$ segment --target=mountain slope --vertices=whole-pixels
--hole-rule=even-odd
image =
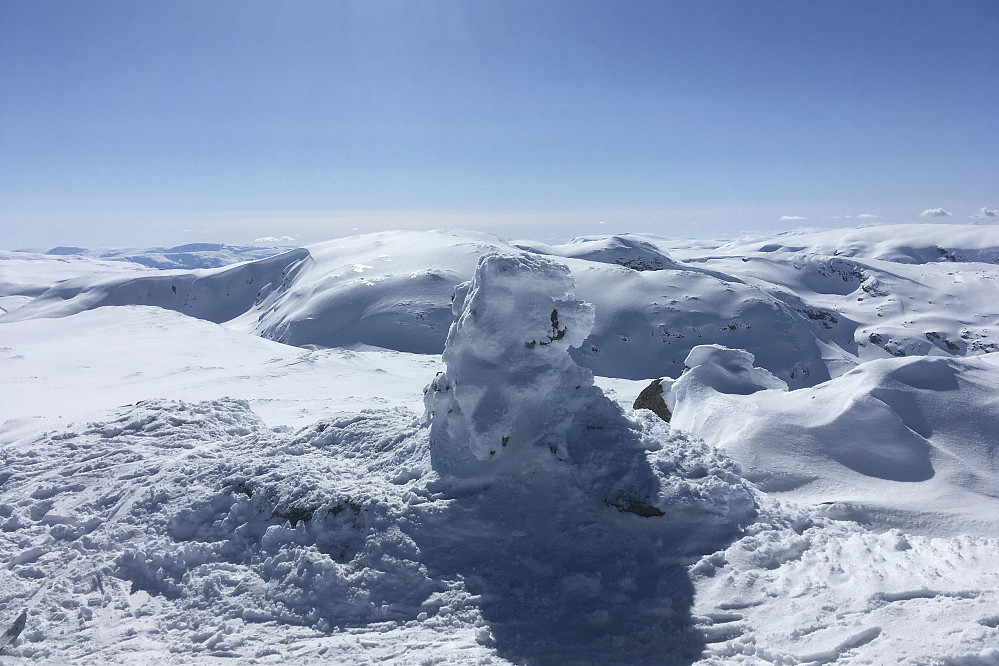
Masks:
[[[332,241],[224,269],[146,274],[136,277],[68,280],[5,316],[12,320],[65,315],[107,305],[156,305],[297,346],[373,346],[418,353],[440,353],[446,337],[454,286],[468,277],[479,256],[489,252],[546,254],[571,267],[580,297],[596,305],[597,319],[587,343],[574,353],[576,360],[600,375],[636,379],[677,373],[694,345],[715,343],[752,351],[758,363],[794,387],[815,385],[870,359],[918,355],[955,357],[999,351],[999,228],[916,225],[778,236],[711,245],[632,236],[589,238],[558,247],[520,242],[514,247],[495,237],[471,232],[386,232]]]

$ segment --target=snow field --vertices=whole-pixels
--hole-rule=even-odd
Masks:
[[[60,660],[167,661],[236,656],[250,660],[317,658],[325,648],[351,661],[400,632],[415,663],[466,644],[467,655],[553,661],[598,658],[620,663],[653,660],[679,646],[692,657],[701,644],[689,621],[690,588],[683,565],[690,552],[703,552],[705,539],[724,539],[723,530],[700,531],[705,526],[731,524],[730,495],[740,488],[743,519],[753,506],[737,477],[706,450],[691,450],[682,439],[660,453],[659,472],[672,478],[660,501],[676,517],[655,521],[608,506],[577,485],[554,479],[540,486],[509,483],[459,497],[432,473],[425,428],[406,410],[344,414],[290,435],[269,431],[242,400],[199,402],[152,401],[116,411],[105,421],[48,435],[6,451],[7,474],[0,497],[0,556],[8,563],[1,598],[29,607],[30,627],[13,653],[23,658]],[[283,627],[303,627],[289,647],[274,640],[292,640]],[[424,636],[422,648],[410,645],[410,628]]]
[[[456,596],[452,587],[430,579],[418,558],[419,550],[399,525],[409,504],[423,501],[412,489],[423,467],[410,440],[420,437],[415,416],[404,412],[344,416],[324,421],[301,433],[281,436],[265,428],[243,401],[224,400],[191,404],[168,401],[142,403],[82,429],[44,437],[8,453],[0,533],[11,576],[5,579],[2,595],[28,604],[34,621],[17,652],[23,657],[52,659],[171,660],[170,655],[262,658],[294,655],[272,643],[279,626],[310,627],[298,635],[316,638],[356,624],[402,623],[436,613],[438,600]],[[344,463],[356,457],[356,464],[331,464],[331,449],[344,449]],[[21,551],[28,540],[39,545]]]
[[[0,632],[27,609],[26,629],[0,653],[2,663],[333,663],[999,664],[999,539],[996,454],[999,410],[995,346],[999,239],[991,229],[922,225],[793,234],[723,244],[631,236],[585,239],[559,247],[460,232],[386,233],[334,241],[263,261],[207,270],[158,271],[81,255],[0,257],[0,345]],[[652,377],[661,376],[671,423],[630,405]]]
[[[94,267],[97,276],[71,279],[39,294],[37,280],[17,277],[33,270],[43,273],[59,258],[17,253],[15,279],[0,284],[0,298],[16,299],[4,320],[65,316],[104,305],[153,305],[224,323],[228,327],[298,346],[353,347],[368,345],[408,352],[441,354],[452,319],[450,300],[454,286],[470,277],[480,256],[491,252],[547,255],[570,267],[579,299],[595,305],[595,322],[586,344],[573,351],[574,360],[601,376],[641,379],[653,374],[677,376],[690,349],[705,343],[752,351],[757,364],[795,388],[814,386],[871,359],[919,355],[958,357],[999,351],[999,315],[995,295],[999,277],[999,233],[995,228],[952,225],[901,225],[831,232],[806,232],[723,243],[681,241],[649,236],[589,238],[555,247],[519,240],[515,246],[493,236],[465,231],[385,232],[331,241],[245,264],[200,271],[158,271],[114,278]]]
[[[938,538],[908,535],[898,530],[870,531],[848,521],[832,520],[820,508],[804,511],[793,506],[767,507],[758,522],[746,529],[746,535],[724,550],[706,557],[691,569],[698,592],[694,613],[710,644],[700,662],[704,664],[905,663],[989,664],[999,659],[999,638],[995,610],[999,601],[999,543],[993,538],[972,537]]]

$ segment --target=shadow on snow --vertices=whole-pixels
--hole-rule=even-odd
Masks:
[[[690,528],[681,528],[667,516],[642,517],[603,505],[569,484],[540,490],[505,484],[453,499],[448,509],[429,517],[415,536],[434,577],[462,577],[469,591],[480,596],[479,606],[492,634],[492,645],[501,657],[519,664],[689,664],[697,660],[706,645],[691,616],[694,588],[687,571]],[[703,534],[697,537],[695,549],[704,549]]]

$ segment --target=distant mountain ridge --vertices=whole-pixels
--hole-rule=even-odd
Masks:
[[[601,376],[638,379],[677,374],[694,345],[715,344],[751,351],[758,363],[794,388],[815,385],[842,374],[865,360],[906,356],[972,356],[999,350],[999,227],[948,225],[902,225],[753,236],[726,242],[685,241],[645,235],[587,237],[559,246],[523,241],[510,243],[489,234],[464,231],[394,231],[348,237],[226,267],[119,273],[65,280],[9,309],[8,320],[64,316],[102,306],[155,305],[295,346],[346,347],[372,346],[406,352],[441,353],[452,318],[450,307],[455,286],[469,278],[480,256],[488,253],[545,255],[568,266],[577,285],[577,296],[595,305],[596,322],[585,344],[572,352],[576,361]],[[232,247],[200,244],[170,249],[190,252],[123,252],[117,256],[164,257],[163,261],[218,262],[236,256]]]
[[[152,248],[94,249],[71,246],[61,246],[53,248],[43,254],[53,256],[76,256],[115,261],[126,261],[157,269],[197,269],[218,268],[236,263],[267,258],[293,248],[287,247],[267,247],[213,243],[190,243],[167,248],[156,247]]]

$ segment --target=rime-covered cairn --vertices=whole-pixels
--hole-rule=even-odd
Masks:
[[[459,477],[506,475],[527,476],[539,470],[563,470],[595,480],[604,492],[639,485],[651,490],[642,452],[646,448],[620,410],[593,383],[592,372],[577,365],[568,352],[571,347],[578,347],[588,335],[594,320],[593,306],[573,297],[574,284],[567,267],[539,256],[490,254],[480,258],[472,280],[457,287],[453,302],[454,321],[442,356],[447,368],[428,388],[425,400],[430,427],[432,461],[438,472]]]

